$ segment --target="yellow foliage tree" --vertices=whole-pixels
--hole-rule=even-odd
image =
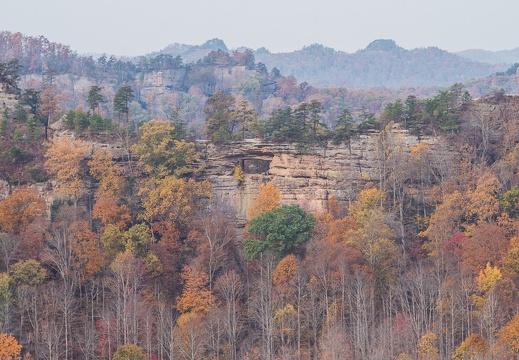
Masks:
[[[58,183],[59,188],[59,192],[66,196],[69,196],[77,198],[80,194],[82,189],[82,180],[81,178],[83,170],[82,162],[90,155],[91,150],[91,146],[85,142],[80,140],[72,140],[65,138],[54,139],[52,143],[45,154],[46,160],[45,165],[48,171],[55,179]]]
[[[272,182],[268,182],[268,183],[260,185],[258,191],[258,196],[254,199],[253,204],[248,210],[248,215],[249,219],[255,218],[263,213],[270,211],[278,207],[281,199],[281,195],[279,189],[274,186]]]
[[[238,180],[240,184],[245,180],[244,173],[244,172],[241,166],[240,165],[236,165],[233,171],[233,177]]]
[[[389,280],[393,274],[395,267],[394,265],[398,258],[398,250],[395,244],[391,239],[394,237],[394,233],[386,222],[384,211],[382,204],[385,198],[383,193],[379,190],[375,188],[370,188],[362,191],[349,209],[354,221],[349,220],[346,222],[352,225],[356,224],[356,228],[349,231],[348,242],[361,251],[366,261],[374,272],[378,281]]]
[[[509,350],[509,354],[511,355],[510,359],[515,358],[519,352],[519,314],[516,314],[511,321],[506,324],[500,331],[498,335],[498,342],[503,346]]]
[[[484,357],[488,349],[488,345],[486,341],[478,334],[473,333],[463,341],[457,349],[451,359],[458,360],[480,359]]]
[[[188,169],[188,165],[192,164],[196,158],[196,152],[193,143],[174,139],[174,133],[175,127],[169,121],[152,120],[140,126],[140,139],[132,148],[142,164],[145,172],[157,177],[164,177],[170,175],[180,175],[192,171]]]
[[[13,359],[18,357],[21,351],[22,347],[12,335],[8,335],[4,333],[0,333],[0,359],[4,359],[8,360]]]
[[[484,172],[477,182],[477,185],[474,191],[469,191],[468,194],[469,203],[466,210],[468,217],[474,218],[476,223],[484,222],[489,223],[493,221],[499,214],[499,200],[498,196],[501,188],[501,184],[494,174],[490,172]]]
[[[186,359],[204,359],[203,355],[205,351],[205,347],[208,342],[206,330],[206,321],[205,316],[199,313],[191,313],[187,313],[181,314],[177,320],[177,326],[175,329],[175,339],[173,346],[176,354],[178,354],[179,358]]]
[[[498,282],[502,277],[502,273],[497,266],[492,267],[488,262],[486,268],[480,271],[477,281],[479,291],[486,292]]]
[[[478,278],[476,279],[478,287],[478,293],[471,296],[473,302],[476,307],[481,310],[484,306],[489,294],[494,287],[497,282],[502,278],[502,274],[497,266],[493,267],[487,262],[486,268],[480,271]]]
[[[439,358],[439,352],[436,343],[438,336],[432,332],[428,332],[421,337],[418,347],[418,360],[435,360]]]
[[[443,198],[443,202],[437,206],[436,211],[431,216],[427,230],[419,234],[428,238],[429,242],[424,246],[432,255],[436,255],[440,249],[440,245],[449,240],[452,235],[459,230],[461,223],[461,219],[464,213],[464,199],[459,192],[455,191],[455,192],[448,194]]]
[[[21,187],[13,192],[8,198],[0,202],[0,229],[5,232],[10,232],[16,234],[25,229],[29,223],[33,221],[38,217],[43,215],[45,210],[45,202],[38,194],[37,190],[26,187]]]
[[[99,199],[101,198],[108,197],[117,199],[121,198],[124,187],[124,179],[122,175],[122,169],[115,164],[112,154],[107,150],[103,149],[95,152],[92,158],[88,163],[92,177],[98,181],[100,185],[95,197]]]
[[[169,221],[179,225],[189,220],[199,207],[201,198],[211,198],[211,193],[212,185],[207,181],[198,182],[192,179],[187,181],[173,176],[167,176],[162,179],[152,178],[147,183],[139,192],[142,199],[142,204],[145,210],[141,215],[142,218],[151,223],[157,221]]]

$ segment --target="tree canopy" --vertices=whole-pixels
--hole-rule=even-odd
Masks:
[[[266,212],[254,218],[250,221],[248,231],[251,238],[244,241],[244,247],[247,258],[252,259],[256,258],[260,253],[266,250],[270,250],[279,258],[280,258],[293,252],[310,238],[310,233],[315,224],[315,219],[311,214],[307,214],[299,205],[282,205],[282,206]]]

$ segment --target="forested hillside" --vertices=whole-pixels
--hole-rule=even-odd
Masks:
[[[11,34],[2,41],[17,55],[0,60],[0,357],[36,359],[516,359],[519,349],[519,99],[500,91],[476,101],[460,82],[422,97],[406,89],[392,100],[372,95],[380,111],[350,107],[360,94],[343,89],[320,90],[257,63],[252,53],[215,51],[196,63],[184,64],[181,59],[162,55],[141,58],[138,64],[119,60],[82,58],[65,47]],[[292,180],[279,186],[267,157],[251,143],[276,155],[276,170]],[[92,75],[80,76],[83,64],[91,59]],[[341,160],[350,173],[326,165]],[[29,44],[33,43],[41,57],[30,57]],[[494,78],[515,81],[515,75],[505,73]],[[306,206],[312,197],[320,199],[319,207]],[[326,188],[307,192],[325,181]],[[247,207],[238,210],[236,198]],[[32,60],[34,72],[26,70]]]
[[[253,52],[257,60],[265,64],[270,68],[276,67],[284,74],[295,76],[302,81],[306,81],[319,88],[340,87],[345,87],[354,89],[380,86],[391,87],[407,87],[448,86],[456,82],[462,82],[476,78],[488,76],[498,71],[503,71],[507,65],[519,61],[519,57],[512,61],[492,61],[486,62],[483,57],[474,59],[464,53],[455,54],[433,47],[408,50],[398,46],[393,40],[375,40],[364,49],[351,54],[340,51],[318,44],[314,44],[293,52],[283,53],[272,53],[263,48]],[[163,49],[159,53],[175,55],[195,61],[216,48],[227,51],[227,47],[223,41],[218,39],[214,39],[198,46],[174,44]]]
[[[49,121],[55,121],[68,110],[79,108],[87,109],[89,105],[86,101],[91,85],[97,85],[106,101],[99,104],[98,113],[109,118],[115,118],[119,116],[110,105],[118,91],[125,85],[130,85],[134,94],[128,105],[129,118],[135,128],[140,121],[178,116],[185,120],[196,137],[200,138],[204,136],[203,110],[206,99],[219,91],[232,95],[240,101],[245,99],[257,110],[260,117],[265,118],[275,111],[288,105],[293,106],[301,102],[320,101],[324,107],[324,122],[331,127],[342,109],[347,107],[354,116],[361,116],[365,112],[380,113],[387,103],[413,95],[421,99],[433,96],[440,88],[436,87],[404,88],[389,88],[390,78],[384,86],[357,90],[354,86],[318,89],[314,84],[299,80],[273,67],[268,67],[256,58],[266,51],[252,52],[246,49],[229,51],[219,49],[226,44],[216,39],[197,47],[176,45],[171,47],[189,59],[204,56],[195,61],[183,59],[180,55],[154,54],[130,60],[103,55],[95,59],[91,56],[81,56],[65,45],[53,43],[44,37],[34,38],[17,33],[1,32],[0,37],[0,61],[7,62],[17,59],[17,72],[21,77],[19,85],[22,90],[46,93],[45,100],[56,99]],[[502,75],[478,79],[466,84],[466,88],[475,99],[497,92],[502,88],[507,94],[519,92],[516,75],[503,72]],[[375,59],[385,57],[380,52],[394,51],[408,52],[391,43],[391,49],[377,50],[375,42],[367,52]],[[386,66],[372,64],[356,74],[368,74],[375,69],[390,69]],[[333,73],[332,69],[326,66],[327,73]],[[396,69],[390,70],[395,74],[400,73]],[[299,64],[307,60],[300,59]],[[451,85],[455,81],[445,83]]]
[[[474,61],[482,62],[492,64],[511,64],[515,63],[519,61],[519,48],[513,48],[515,49],[496,51],[490,51],[479,49],[471,49],[458,52],[456,54],[463,57],[470,59]]]

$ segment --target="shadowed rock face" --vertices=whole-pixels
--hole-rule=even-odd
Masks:
[[[302,153],[294,145],[265,143],[255,139],[218,147],[208,142],[198,142],[202,154],[204,170],[204,177],[213,183],[215,197],[227,202],[236,209],[239,224],[246,221],[246,211],[256,196],[260,184],[270,181],[280,190],[283,204],[298,203],[306,210],[314,213],[327,210],[327,201],[334,197],[344,203],[354,199],[356,192],[369,182],[379,183],[382,164],[381,153],[377,144],[378,134],[367,134],[353,140],[350,145],[321,147]],[[437,137],[427,137],[420,140],[429,145],[432,155],[451,158],[454,153],[448,147],[445,141]],[[262,165],[270,163],[268,167],[261,167],[262,172],[258,173],[246,169],[242,183],[232,175],[236,165],[253,164],[255,160],[260,160]],[[418,144],[418,139],[405,131],[396,128],[391,132],[401,140],[408,152],[409,146]]]

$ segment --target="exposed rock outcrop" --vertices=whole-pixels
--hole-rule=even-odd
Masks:
[[[258,188],[261,183],[272,181],[275,186],[280,189],[283,203],[297,203],[310,212],[324,211],[327,207],[327,201],[334,197],[344,202],[353,199],[357,190],[361,188],[368,182],[379,182],[382,157],[377,143],[378,134],[361,135],[358,139],[352,140],[350,145],[332,146],[316,148],[311,151],[302,152],[293,144],[272,144],[253,139],[229,145],[217,146],[208,142],[198,142],[203,158],[203,165],[205,169],[205,177],[214,184],[214,193],[217,198],[224,199],[236,209],[239,221],[243,223],[246,219],[246,210],[257,195]],[[410,146],[418,144],[419,141],[428,145],[433,156],[449,160],[455,153],[441,137],[427,137],[419,139],[405,131],[394,127],[392,134],[399,137],[401,142],[408,151]],[[234,169],[238,164],[244,168],[244,181],[240,181],[233,176]],[[254,164],[259,165],[260,172],[254,170]]]

